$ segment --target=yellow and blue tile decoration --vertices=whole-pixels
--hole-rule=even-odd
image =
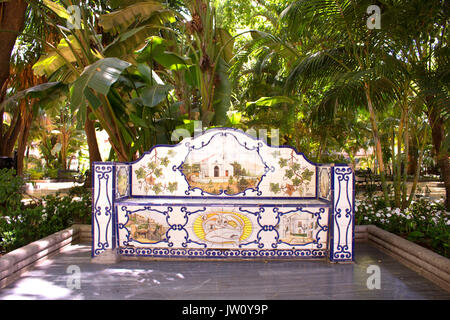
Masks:
[[[227,128],[217,128],[206,131],[198,137],[185,139],[176,145],[157,145],[135,162],[127,163],[95,163],[93,178],[93,245],[92,256],[96,256],[106,249],[113,249],[124,256],[228,258],[269,257],[328,258],[332,261],[341,262],[353,261],[353,233],[354,223],[353,204],[354,194],[352,169],[346,165],[314,164],[291,147],[271,146],[239,130]]]

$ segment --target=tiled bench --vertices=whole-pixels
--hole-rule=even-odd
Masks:
[[[354,177],[352,169],[346,165],[314,164],[290,147],[273,147],[239,130],[227,128],[209,129],[198,137],[185,139],[175,146],[157,145],[135,162],[127,163],[95,163],[93,173],[93,201],[92,224],[93,232],[92,255],[94,259],[106,250],[113,249],[121,256],[200,258],[301,258],[329,259],[334,262],[353,262],[354,222]]]

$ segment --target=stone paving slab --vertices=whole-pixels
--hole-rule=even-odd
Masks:
[[[72,245],[62,252],[29,271],[16,281],[0,291],[0,300],[19,299],[44,300],[115,300],[119,299],[174,300],[308,300],[312,299],[379,300],[407,300],[411,299],[430,300],[450,300],[450,294],[368,243],[356,243],[355,264],[331,264],[325,261],[182,261],[178,260],[152,261],[124,261],[111,265],[94,264],[90,262],[90,246],[86,244]],[[369,265],[378,265],[381,272],[381,289],[368,290],[366,282],[371,274],[366,272]],[[80,270],[80,288],[69,289],[70,285],[76,285],[69,267]]]

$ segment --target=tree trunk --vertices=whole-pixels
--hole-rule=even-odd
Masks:
[[[11,157],[13,153],[14,147],[18,137],[22,129],[21,125],[22,119],[22,115],[18,107],[13,116],[10,127],[6,131],[3,135],[0,135],[0,138],[2,142],[0,146],[0,156],[4,156]],[[2,113],[0,113],[1,119],[3,119]]]
[[[407,171],[408,175],[414,175],[417,170],[418,165],[419,151],[417,143],[417,137],[414,133],[414,135],[412,135],[409,141],[409,145],[408,162],[407,161],[408,165]]]
[[[90,109],[88,109],[88,113],[86,117],[85,128],[85,130],[87,141],[89,152],[90,164],[90,168],[92,168],[92,166],[93,162],[98,161],[102,161],[102,159],[99,150],[96,134],[94,123],[95,122],[89,119],[89,114],[91,113]]]
[[[18,141],[17,164],[17,175],[22,176],[24,172],[24,160],[27,143],[30,129],[33,118],[32,106],[32,102],[28,103],[25,99],[21,101],[21,106],[23,116],[23,120],[21,122],[21,131],[19,135]]]
[[[375,113],[374,108],[373,110],[372,100],[370,96],[370,90],[369,85],[365,82],[365,93],[367,100],[370,117],[372,128],[372,132],[375,146],[376,158],[378,162],[378,169],[379,167],[382,189],[385,201],[388,202],[389,200],[387,187],[385,173],[383,156],[381,147],[381,143],[378,130]]]
[[[26,10],[27,10],[28,3],[24,0],[14,0],[0,3],[0,30],[8,30],[6,31],[0,31],[0,86],[1,90],[0,99],[0,103],[3,101],[6,93],[7,82],[10,75],[10,61],[12,52],[17,38],[19,34],[23,30]],[[3,135],[3,131],[0,137],[2,140],[1,155],[7,156],[11,156],[16,141],[20,134],[22,137],[25,133],[20,130],[26,119],[21,118],[20,112],[18,117],[13,119],[10,129]],[[21,165],[18,163],[18,171],[23,169],[23,158],[25,149],[24,149],[21,156],[18,152],[18,161],[21,160]],[[0,121],[2,121],[3,117],[1,117]]]
[[[422,144],[420,145],[418,140],[414,140],[416,141],[415,143],[417,147],[418,151],[418,159],[415,168],[413,184],[412,185],[406,207],[409,207],[411,203],[414,198],[420,175],[423,159],[425,148],[426,143],[428,139],[428,130],[425,130],[424,135],[422,138]]]
[[[18,34],[23,30],[25,15],[28,4],[25,0],[14,0],[0,3],[0,9],[1,13],[0,20],[0,30],[9,30],[6,32],[0,32],[0,88],[2,88],[4,83],[8,79],[10,70],[10,59]]]
[[[440,170],[441,178],[443,180],[446,192],[446,198],[445,202],[446,210],[450,212],[450,163],[448,159],[448,150],[442,147],[444,136],[444,129],[445,125],[443,120],[440,116],[436,108],[428,106],[428,117],[431,128],[432,140],[433,144],[437,157],[437,163]]]

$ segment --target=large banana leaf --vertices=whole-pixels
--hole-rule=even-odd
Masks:
[[[230,62],[234,55],[233,56],[233,51],[234,41],[232,37],[228,31],[224,29],[220,28],[216,29],[217,36],[217,40],[220,47],[223,47],[222,56],[224,59],[226,63],[231,63]]]
[[[163,4],[157,1],[146,1],[133,4],[127,7],[117,11],[101,16],[99,23],[105,31],[113,34],[117,34],[126,31],[130,26],[147,20],[156,14],[168,13],[169,11]],[[173,19],[171,17],[171,22]]]
[[[59,82],[47,82],[18,92],[12,96],[3,101],[0,105],[0,111],[6,107],[15,103],[26,97],[36,98],[43,99],[54,99],[58,98],[61,93],[66,87],[63,83]]]
[[[107,46],[103,52],[105,56],[110,57],[123,57],[128,55],[136,49],[143,45],[148,37],[154,34],[158,31],[159,25],[146,25],[125,32],[117,36],[113,42]]]
[[[153,57],[161,54],[167,49],[167,45],[168,41],[158,36],[153,36],[148,38],[146,46],[140,50],[136,52],[137,56],[137,61],[141,63],[149,61],[153,59]]]
[[[81,106],[83,102],[87,88],[91,89],[100,94],[107,95],[112,85],[116,82],[123,71],[132,64],[117,58],[105,58],[95,62],[91,65],[87,66],[79,78],[72,84],[71,95],[71,104],[72,110],[75,110]],[[88,98],[91,98],[88,93]]]
[[[170,70],[178,71],[182,70],[187,69],[192,66],[192,60],[188,57],[183,57],[176,53],[171,51],[167,50],[171,43],[171,42],[158,36],[154,36],[149,38],[146,46],[136,54],[138,53],[137,62],[148,62],[153,60],[155,61],[164,67]]]
[[[70,17],[69,13],[65,8],[64,6],[63,6],[59,3],[49,0],[43,0],[44,5],[48,7],[50,9],[56,14],[60,17],[64,19],[69,19]]]
[[[148,87],[143,90],[141,98],[142,100],[143,105],[149,107],[153,107],[157,105],[163,101],[167,96],[169,92],[169,91],[173,89],[173,86],[169,85],[153,85],[155,86]]]
[[[274,96],[272,97],[262,97],[256,101],[246,103],[246,107],[255,106],[262,106],[271,107],[278,104],[283,103],[293,104],[296,101],[286,96]]]
[[[50,52],[49,54],[40,58],[33,66],[33,70],[36,76],[45,76],[49,77],[67,63],[72,63],[76,62],[76,58],[74,54],[81,55],[82,49],[79,43],[73,36],[69,36],[68,39],[72,47],[73,48],[69,47],[69,43],[64,39],[61,40],[57,47],[58,53],[55,51]]]
[[[117,9],[124,8],[133,4],[134,4],[144,1],[142,0],[110,0],[109,3],[112,9],[116,10]]]
[[[144,80],[147,85],[154,85],[152,84],[164,85],[164,83],[161,79],[147,64],[139,63],[138,63],[137,67],[137,71],[134,73],[138,75]]]

